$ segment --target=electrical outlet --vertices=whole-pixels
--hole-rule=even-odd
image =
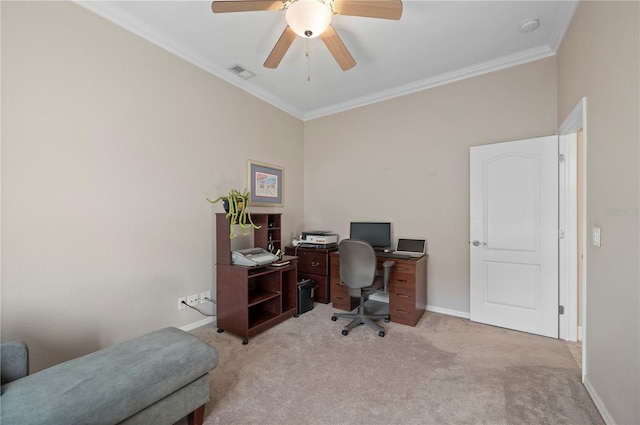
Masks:
[[[189,306],[193,306],[198,305],[199,301],[198,295],[196,294],[191,295],[187,296],[187,303]]]
[[[200,302],[202,303],[203,301],[212,300],[211,295],[211,291],[205,291],[200,294]]]
[[[178,310],[182,310],[186,308],[186,305],[182,303],[187,301],[185,297],[180,297],[182,298],[178,298]]]

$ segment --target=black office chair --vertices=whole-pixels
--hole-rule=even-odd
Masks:
[[[377,292],[387,292],[391,267],[396,263],[392,261],[384,261],[382,272],[378,272],[376,266],[376,255],[370,244],[364,241],[356,239],[346,239],[341,241],[338,247],[340,259],[340,274],[341,284],[347,286],[349,295],[360,298],[360,303],[356,313],[334,313],[330,320],[335,321],[339,318],[347,318],[353,320],[341,330],[343,335],[348,335],[353,328],[363,324],[377,330],[380,337],[385,337],[385,328],[377,324],[374,320],[384,319],[385,322],[389,323],[389,314],[366,314],[364,305],[370,294]]]

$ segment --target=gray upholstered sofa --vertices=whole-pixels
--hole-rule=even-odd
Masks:
[[[216,350],[195,336],[175,328],[165,328],[140,337],[52,367],[31,375],[27,374],[27,349],[23,343],[6,343],[0,346],[2,385],[2,394],[0,398],[0,423],[7,425],[20,424],[29,425],[154,424],[173,424],[188,416],[190,424],[202,424],[205,404],[209,401],[209,371],[216,367],[218,358]]]

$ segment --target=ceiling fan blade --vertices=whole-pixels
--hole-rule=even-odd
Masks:
[[[277,68],[283,57],[296,37],[295,33],[288,25],[276,43],[263,65],[264,67],[273,69]]]
[[[346,71],[352,68],[357,64],[340,38],[331,25],[320,35],[320,37],[343,71]]]
[[[239,12],[254,11],[280,10],[283,6],[283,2],[279,0],[233,0],[229,1],[212,1],[212,11],[215,13]]]
[[[341,15],[357,16],[374,18],[398,20],[401,18],[403,8],[401,0],[334,0],[332,4],[332,8],[335,13]]]

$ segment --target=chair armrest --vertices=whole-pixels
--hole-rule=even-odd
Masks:
[[[388,293],[388,288],[390,277],[391,270],[394,265],[395,265],[395,261],[385,261],[382,266],[383,266],[384,280],[384,293]]]
[[[0,365],[1,383],[2,385],[24,377],[28,375],[28,349],[25,343],[21,342],[8,342],[0,344]]]

